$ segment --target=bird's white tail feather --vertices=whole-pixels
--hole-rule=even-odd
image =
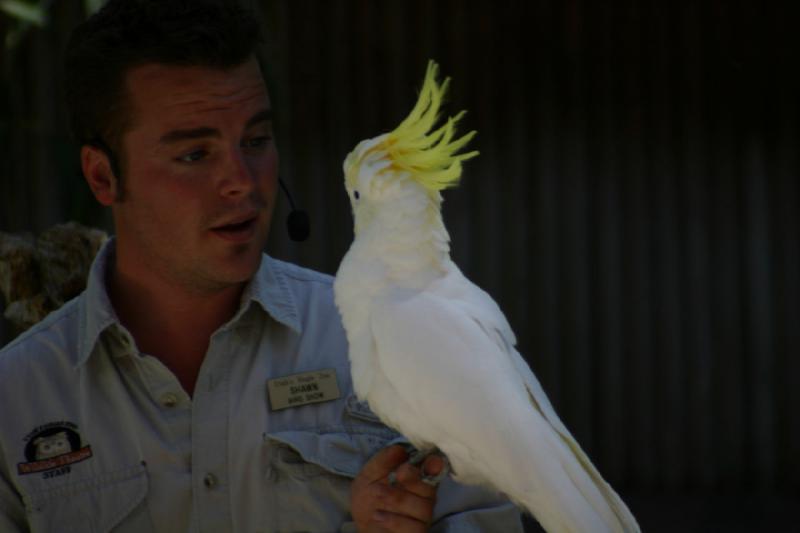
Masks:
[[[635,518],[622,500],[609,484],[605,481],[576,441],[558,417],[548,399],[536,377],[519,354],[514,351],[514,362],[527,387],[531,403],[534,407],[547,421],[562,441],[569,459],[562,463],[572,479],[581,488],[580,480],[584,480],[586,475],[597,490],[585,495],[594,508],[607,515],[606,510],[613,513],[613,523],[618,524],[612,531],[631,532],[636,532],[640,530]]]
[[[547,532],[605,532],[624,533],[639,530],[632,516],[629,521],[620,516],[613,493],[572,439],[566,439],[551,426],[538,408],[508,412],[506,419],[498,424],[500,431],[485,438],[462,442],[445,441],[440,447],[450,457],[457,481],[468,483],[489,483],[503,491],[513,501],[533,514]],[[486,461],[485,457],[505,458],[505,460]]]

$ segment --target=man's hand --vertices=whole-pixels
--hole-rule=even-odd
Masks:
[[[380,451],[368,461],[353,482],[351,488],[351,505],[352,515],[359,533],[393,532],[412,533],[428,531],[432,519],[437,488],[424,483],[421,479],[422,472],[420,468],[407,464],[408,455],[402,446],[394,445]],[[436,455],[425,459],[422,468],[427,475],[437,475],[444,466],[442,459]],[[389,481],[389,473],[396,472],[396,481],[392,486]]]

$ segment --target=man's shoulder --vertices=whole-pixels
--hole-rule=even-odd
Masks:
[[[0,379],[12,379],[23,367],[38,366],[59,366],[72,363],[77,350],[79,323],[79,308],[81,295],[51,313],[40,322],[21,334],[5,346],[0,349]]]
[[[274,282],[283,290],[294,303],[298,304],[303,301],[310,302],[329,302],[333,305],[334,295],[333,290],[334,280],[333,276],[291,263],[267,256],[267,270],[269,270]]]
[[[333,286],[334,276],[313,270],[299,265],[267,256],[268,266],[277,272],[293,281],[301,283],[319,284],[321,288],[325,287],[329,288]]]
[[[271,313],[282,316],[289,322],[295,321],[295,325],[306,333],[325,331],[334,331],[327,326],[333,325],[340,329],[340,317],[336,307],[333,287],[334,281],[333,276],[294,264],[272,258],[268,256],[266,266],[261,272],[270,278],[270,282],[261,286],[268,287],[262,296],[266,307]]]

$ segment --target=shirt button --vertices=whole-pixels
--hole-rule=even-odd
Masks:
[[[206,488],[210,489],[214,488],[217,484],[217,480],[215,476],[211,473],[207,473],[204,478],[203,482]]]
[[[161,402],[163,406],[168,408],[172,408],[176,406],[178,402],[177,396],[173,393],[169,392],[164,394],[161,398]]]

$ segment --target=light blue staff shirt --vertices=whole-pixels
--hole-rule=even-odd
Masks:
[[[400,437],[382,424],[353,394],[344,332],[334,303],[331,277],[264,256],[260,268],[246,288],[237,315],[213,334],[191,398],[174,375],[157,358],[139,352],[134,340],[115,315],[104,284],[106,266],[115,246],[112,238],[96,257],[84,292],[0,351],[0,531],[57,532],[313,532],[354,531],[349,502],[351,480],[373,454]],[[433,531],[522,531],[518,510],[497,494],[447,480],[439,487]],[[322,369],[334,369],[340,397],[317,403],[273,411],[267,389],[268,380]]]

